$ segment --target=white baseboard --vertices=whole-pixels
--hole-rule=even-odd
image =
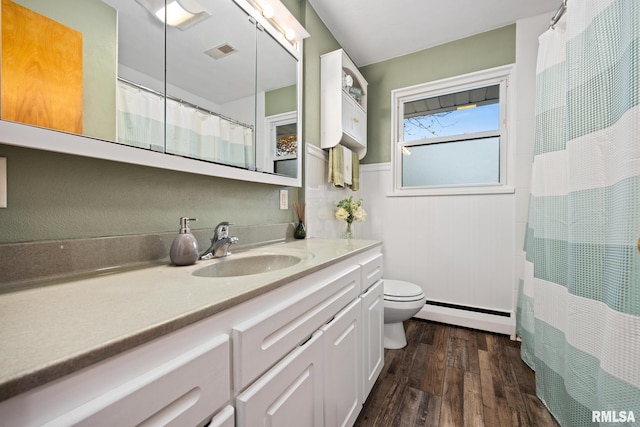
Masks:
[[[414,317],[421,319],[444,323],[502,334],[509,335],[512,340],[516,340],[515,331],[515,313],[510,311],[509,316],[503,316],[477,312],[460,309],[430,305],[425,305]]]

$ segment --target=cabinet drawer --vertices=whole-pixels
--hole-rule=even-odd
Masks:
[[[370,287],[382,278],[383,272],[383,254],[378,254],[373,257],[361,263],[361,272],[362,292],[364,292]]]
[[[97,426],[101,425],[126,426],[147,426],[160,425],[169,426],[202,425],[217,408],[221,407],[230,400],[229,385],[229,336],[223,335],[205,342],[161,365],[157,366],[109,391],[61,415],[45,424],[50,427],[57,426]]]
[[[355,266],[337,275],[292,296],[270,309],[234,327],[232,332],[234,359],[233,374],[235,390],[241,390],[304,340],[360,294],[360,266]]]

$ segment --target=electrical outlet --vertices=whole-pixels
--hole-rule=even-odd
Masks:
[[[288,209],[288,190],[284,189],[283,188],[280,192],[279,204],[281,210],[285,210]]]
[[[5,157],[0,157],[0,208],[7,208],[7,162]]]

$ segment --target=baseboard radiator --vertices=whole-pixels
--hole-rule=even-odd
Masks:
[[[516,339],[515,334],[515,313],[512,311],[502,311],[486,309],[477,307],[460,305],[438,301],[431,301],[427,300],[425,305],[414,317],[421,319],[428,320],[486,331],[502,334],[509,335],[511,339]]]

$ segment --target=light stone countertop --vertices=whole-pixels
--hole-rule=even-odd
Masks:
[[[220,260],[201,261],[189,267],[176,267],[166,263],[128,271],[105,272],[43,286],[29,287],[0,295],[0,401],[4,400],[191,324],[359,253],[380,245],[379,240],[305,239],[260,247],[236,253],[229,258],[265,253],[297,254],[304,258],[301,262],[285,269],[254,275],[223,278],[195,277],[192,272]]]

